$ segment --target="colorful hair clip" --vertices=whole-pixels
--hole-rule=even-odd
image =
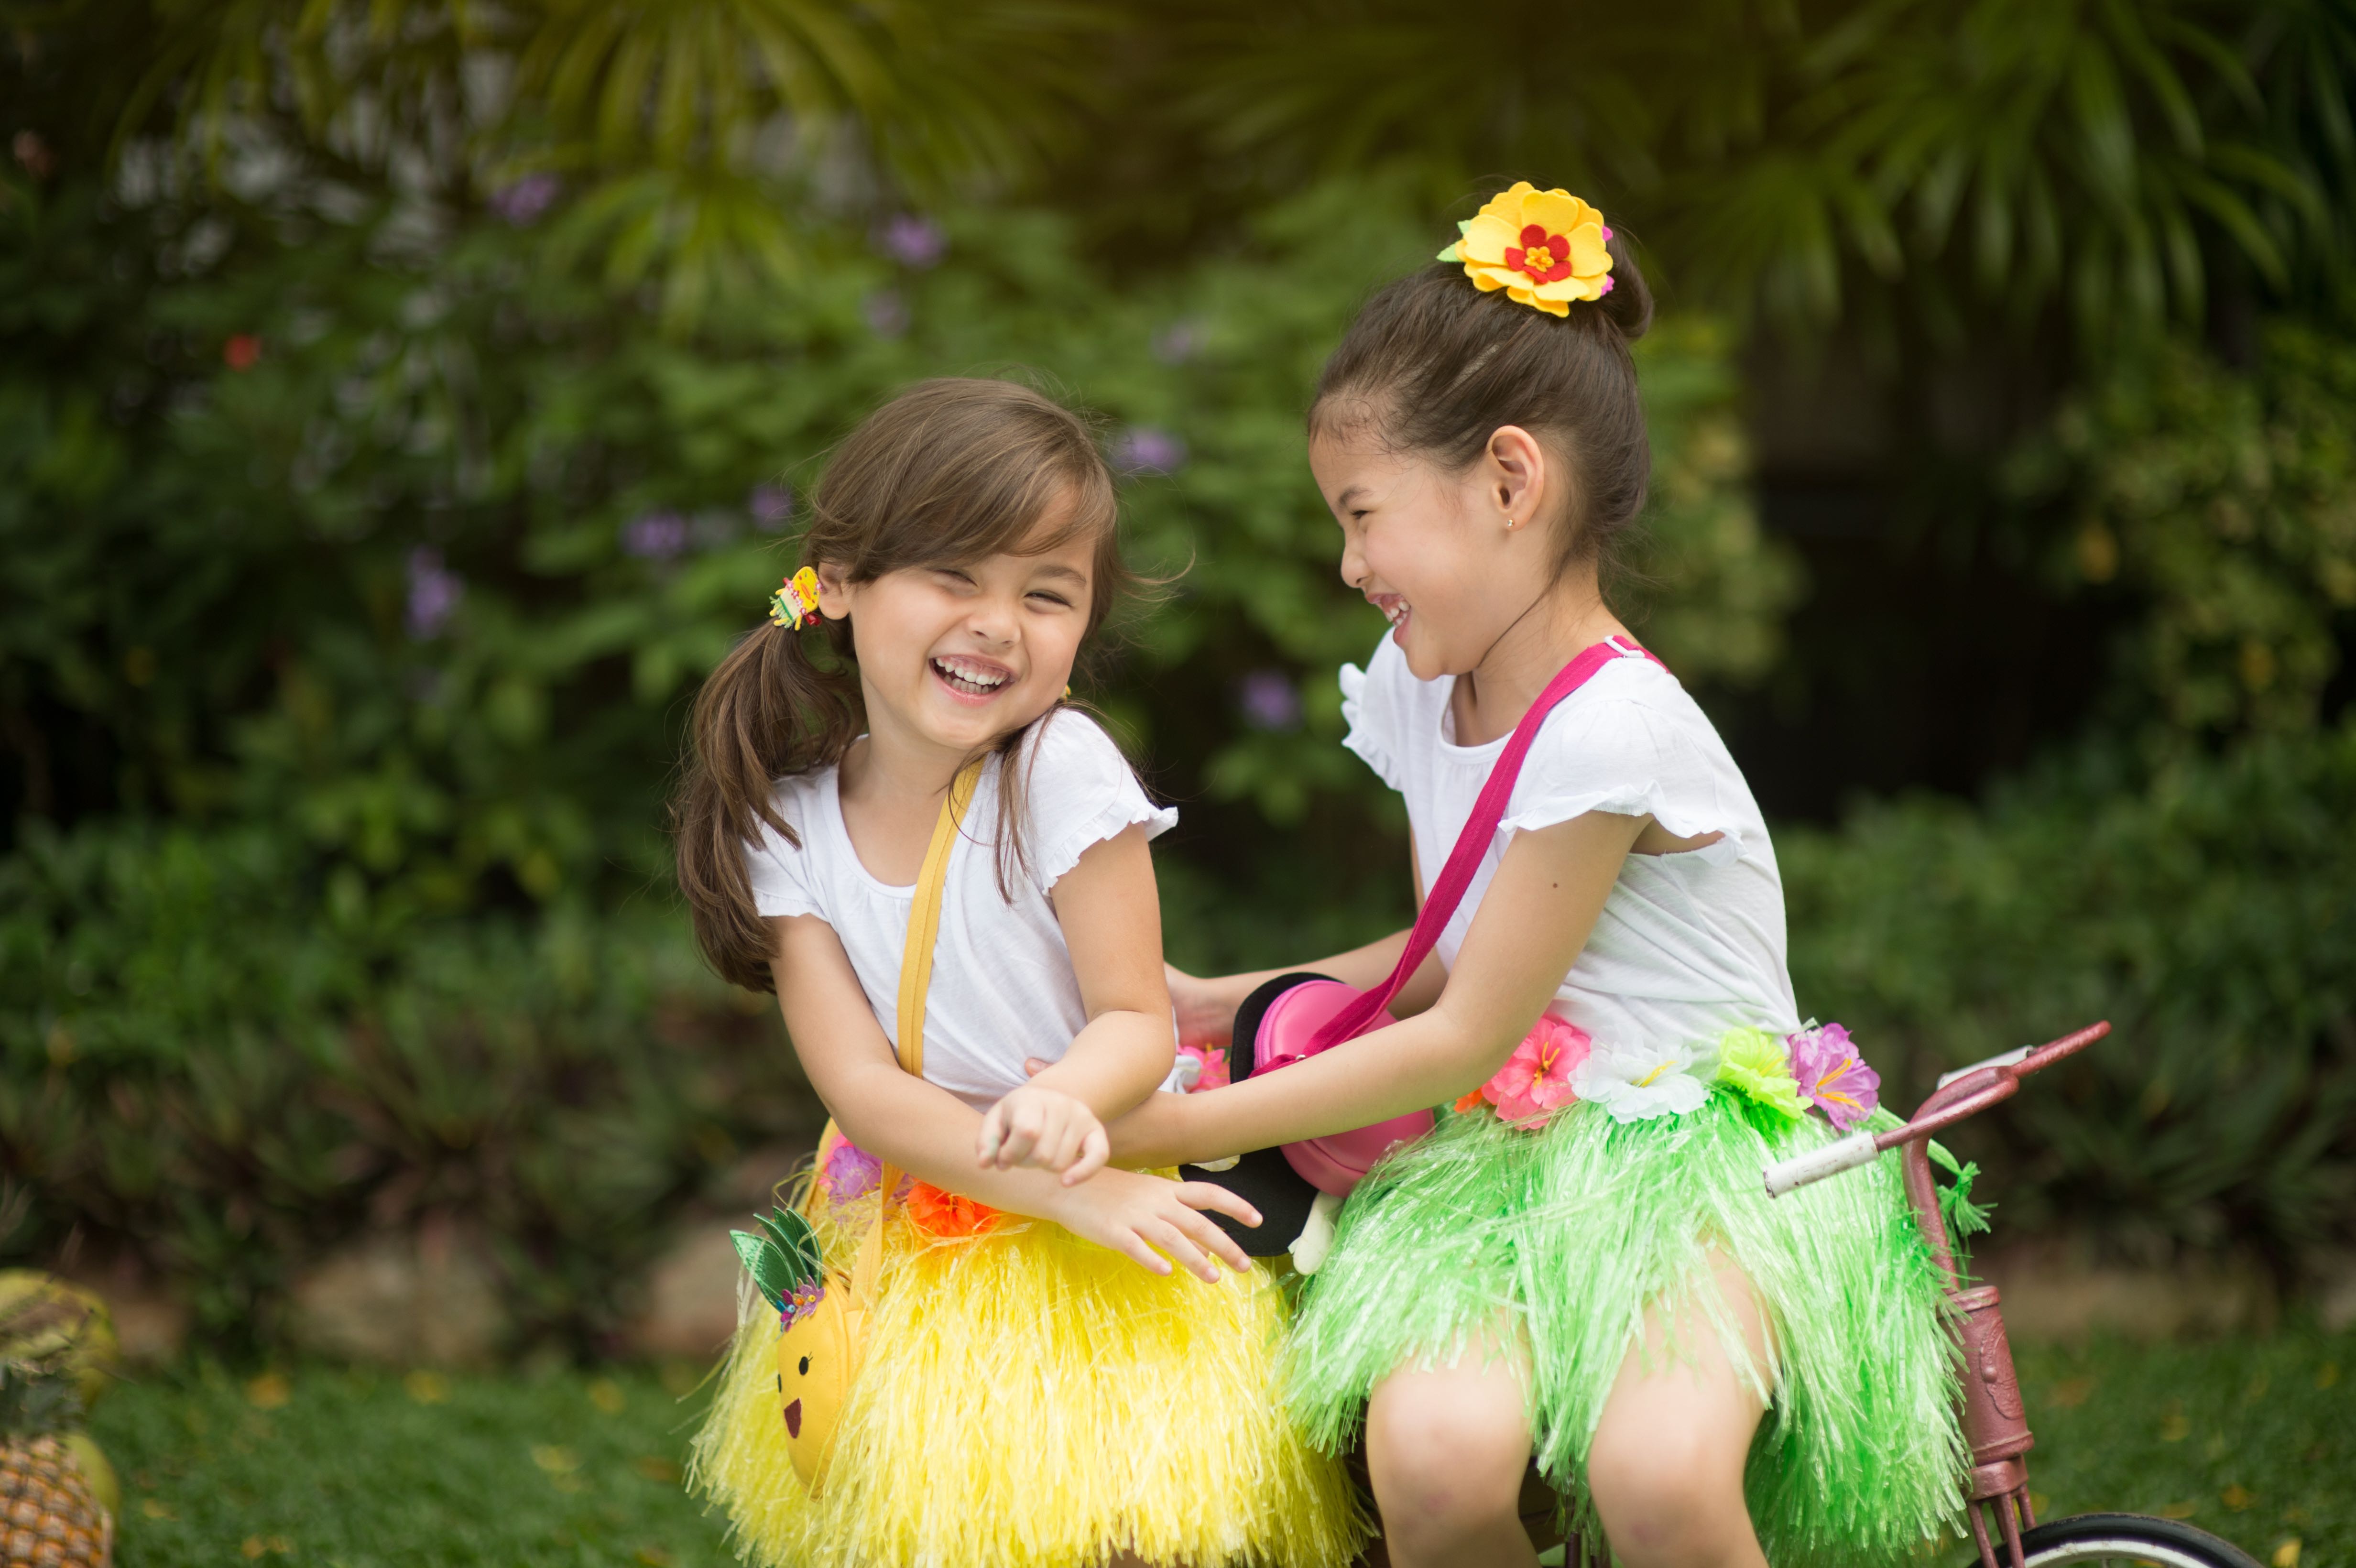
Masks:
[[[1613,235],[1597,208],[1560,189],[1539,191],[1526,182],[1518,182],[1486,203],[1474,218],[1460,225],[1462,238],[1439,254],[1439,261],[1462,264],[1470,279],[1484,293],[1504,289],[1514,301],[1558,316],[1566,316],[1571,301],[1595,301],[1613,289],[1612,260],[1605,246]]]
[[[817,624],[820,619],[818,580],[812,567],[805,566],[786,580],[771,599],[769,617],[773,624],[796,630]]]

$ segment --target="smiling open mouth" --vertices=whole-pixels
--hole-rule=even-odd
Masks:
[[[1001,688],[1012,678],[1012,672],[991,664],[958,656],[934,657],[930,662],[935,672],[955,691],[970,696],[987,696]]]

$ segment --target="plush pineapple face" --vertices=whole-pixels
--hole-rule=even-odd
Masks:
[[[814,1493],[819,1488],[854,1363],[853,1326],[845,1281],[827,1274],[817,1238],[802,1215],[780,1208],[758,1219],[762,1233],[732,1232],[741,1257],[762,1294],[781,1315],[776,1354],[780,1413],[795,1472]]]
[[[819,1486],[848,1385],[851,1364],[851,1349],[839,1282],[829,1282],[838,1285],[782,1329],[777,1341],[778,1386],[789,1454],[798,1475],[813,1491]]]

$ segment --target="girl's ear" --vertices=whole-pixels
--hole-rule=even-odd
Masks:
[[[819,603],[821,614],[830,620],[843,620],[851,613],[851,587],[843,567],[839,563],[820,561],[815,567],[819,583]]]
[[[1546,507],[1551,476],[1547,454],[1542,444],[1522,426],[1500,426],[1490,438],[1483,455],[1485,489],[1507,526],[1521,527],[1532,523]]]

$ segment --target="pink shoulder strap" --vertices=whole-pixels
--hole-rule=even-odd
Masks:
[[[1429,890],[1406,948],[1387,983],[1378,989],[1362,992],[1315,1033],[1307,1050],[1311,1055],[1364,1033],[1385,1010],[1430,952],[1462,900],[1501,821],[1524,761],[1547,714],[1611,661],[1621,658],[1659,659],[1632,642],[1613,636],[1585,648],[1556,675],[1515,728],[1491,772],[1439,879]]]

